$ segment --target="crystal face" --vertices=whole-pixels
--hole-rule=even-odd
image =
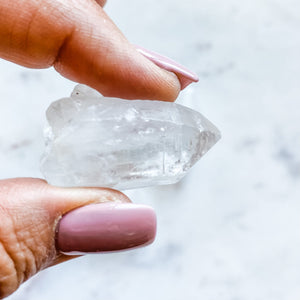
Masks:
[[[48,182],[53,185],[65,187],[83,186],[88,187],[106,187],[118,189],[128,189],[155,185],[175,183],[181,179],[187,172],[220,138],[220,132],[216,127],[199,113],[193,110],[175,103],[157,101],[133,100],[124,100],[104,97],[94,90],[84,85],[77,85],[70,98],[64,98],[52,103],[46,113],[49,126],[45,129],[46,147],[41,163],[41,170]]]

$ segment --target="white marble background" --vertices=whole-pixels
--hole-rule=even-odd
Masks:
[[[300,55],[300,2],[296,0],[163,0],[156,2],[148,0],[108,0],[107,11],[131,41],[170,56],[188,66],[199,74],[200,82],[186,90],[180,97],[181,102],[202,112],[222,130],[223,138],[193,169],[183,182],[175,186],[152,188],[127,192],[135,202],[152,204],[158,215],[158,234],[156,242],[150,247],[125,253],[87,256],[44,271],[24,285],[10,300],[46,300],[50,299],[77,300],[95,299],[192,300],[300,300]],[[0,60],[0,177],[41,176],[38,169],[39,158],[43,148],[42,129],[45,110],[51,101],[69,94],[75,84],[62,78],[52,70],[28,70]]]

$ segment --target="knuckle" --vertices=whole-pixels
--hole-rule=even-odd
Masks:
[[[0,243],[0,258],[1,256],[0,263],[0,299],[2,299],[7,296],[9,295],[17,289],[18,285],[18,278],[14,262],[1,242]]]
[[[0,285],[0,299],[9,295],[17,289],[21,283],[25,281],[37,271],[37,266],[35,256],[35,254],[26,243],[20,239],[19,233],[17,232],[12,219],[7,213],[3,214],[3,208],[0,212]]]
[[[31,1],[18,1],[11,1],[12,5],[5,5],[0,11],[0,19],[6,20],[1,28],[1,42],[2,46],[0,50],[1,55],[10,60],[28,67],[39,68],[46,68],[51,66],[54,59],[54,55],[59,47],[60,41],[64,39],[64,34],[70,26],[71,21],[65,17],[65,11],[68,6],[64,3],[62,3],[64,7],[58,9],[58,5],[57,1],[45,1],[41,0]],[[16,14],[18,14],[18,18],[15,18]],[[73,1],[64,1],[67,3]]]
[[[38,191],[43,194],[43,190],[48,186],[42,181],[30,179],[16,179],[12,180],[0,181],[0,300],[12,293],[25,281],[40,270],[50,265],[57,255],[54,240],[54,229],[51,222],[48,221],[50,217],[47,210],[38,205],[39,200],[31,200],[36,198],[35,192]]]

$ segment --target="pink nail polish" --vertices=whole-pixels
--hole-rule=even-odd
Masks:
[[[172,72],[176,74],[181,84],[181,90],[182,90],[186,87],[193,82],[197,82],[199,79],[197,75],[193,72],[189,70],[185,67],[172,60],[169,58],[155,52],[150,51],[142,47],[138,46],[135,45],[137,51],[150,60],[158,66],[168,71]]]
[[[111,202],[109,203],[93,204],[78,208],[64,215],[57,226],[56,235],[56,246],[59,251],[69,255],[117,251],[145,246],[153,242],[156,234],[156,216],[154,210],[149,206],[126,203],[115,203]]]

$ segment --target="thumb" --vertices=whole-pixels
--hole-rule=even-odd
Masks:
[[[117,191],[97,188],[74,188],[70,189],[53,187],[49,185],[44,181],[39,179],[19,178],[21,179],[0,180],[0,300],[15,291],[22,283],[40,270],[68,259],[67,254],[122,250],[148,244],[154,240],[156,224],[155,214],[150,207],[132,204],[125,195]]]
[[[180,90],[193,81],[197,81],[197,76],[183,67],[170,60],[156,54],[139,49],[130,44],[96,1],[92,0],[39,0],[33,1],[25,0],[16,0],[12,1],[0,0],[0,56],[24,66],[36,68],[46,68],[52,66],[65,77],[80,83],[86,84],[96,89],[104,95],[132,99],[151,99],[172,101],[176,99]]]

